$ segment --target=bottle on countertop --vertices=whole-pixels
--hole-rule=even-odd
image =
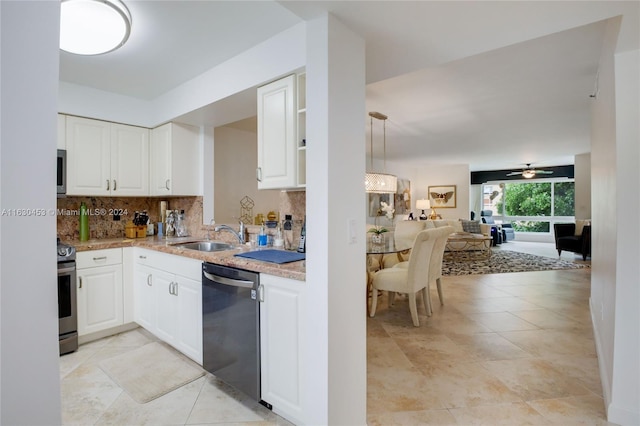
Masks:
[[[284,248],[287,250],[294,250],[293,235],[293,226],[292,215],[287,214],[283,222],[284,240]]]
[[[188,233],[186,225],[185,216],[184,210],[181,210],[177,217],[176,224],[176,236],[179,237],[183,237],[188,236]]]
[[[79,237],[80,241],[89,241],[89,219],[88,210],[85,202],[81,202],[80,208],[79,231]]]
[[[305,253],[306,251],[306,216],[301,230],[301,234],[299,243],[297,251],[301,253]]]
[[[264,221],[261,225],[260,230],[258,236],[258,246],[262,247],[266,247],[267,245],[267,236]]]

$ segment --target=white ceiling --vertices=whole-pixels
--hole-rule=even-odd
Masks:
[[[83,57],[61,52],[60,80],[147,100],[154,98],[260,42],[323,11],[328,11],[367,40],[367,111],[379,111],[389,116],[387,123],[387,160],[423,164],[469,164],[472,170],[516,168],[527,162],[540,167],[573,163],[574,155],[589,151],[589,97],[594,91],[598,61],[607,19],[622,14],[634,20],[635,31],[621,35],[630,48],[638,49],[638,2],[591,1],[577,2],[351,1],[125,1],[134,20],[131,35],[125,47],[103,56]],[[224,123],[224,112],[234,111],[229,117],[249,117],[255,115],[255,98],[251,90],[188,116],[189,121],[210,122],[212,114],[219,115],[214,122]],[[382,155],[378,127],[374,129],[374,155]],[[362,121],[368,133],[368,115]]]

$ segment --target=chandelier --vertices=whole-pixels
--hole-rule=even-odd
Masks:
[[[383,173],[375,172],[367,172],[365,175],[365,189],[367,193],[395,193],[397,189],[397,176],[386,173],[386,124],[387,116],[378,112],[370,112],[369,114],[371,123],[370,142],[370,151],[371,167],[373,170],[373,118],[383,121],[383,157],[384,161],[383,166]]]

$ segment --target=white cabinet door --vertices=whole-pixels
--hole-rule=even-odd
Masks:
[[[179,328],[178,319],[178,306],[177,297],[174,290],[175,286],[175,276],[164,271],[154,269],[152,279],[156,294],[156,322],[155,335],[175,347]]]
[[[157,128],[151,130],[150,155],[150,195],[179,195],[183,196],[194,195],[201,195],[201,157],[199,129],[197,127],[176,123],[168,123]]]
[[[66,149],[66,116],[62,114],[58,114],[57,125],[57,149]]]
[[[171,195],[171,126],[168,122],[167,124],[151,130],[150,159],[150,195]]]
[[[176,343],[176,348],[202,365],[202,283],[182,276],[176,276],[177,287],[178,315],[178,340]]]
[[[303,368],[302,349],[302,337],[305,296],[305,282],[261,274],[260,281],[263,291],[263,302],[260,306],[261,376],[261,398],[273,405],[273,411],[295,423],[303,422],[302,411],[301,369]]]
[[[291,188],[297,186],[297,159],[296,128],[297,112],[294,101],[296,76],[292,75],[260,87],[257,92],[258,98],[258,163],[257,176],[259,189],[268,189]]]
[[[155,334],[156,314],[156,292],[154,286],[154,281],[153,277],[154,269],[146,267],[142,265],[135,265],[134,292],[134,321],[142,327]]]
[[[67,195],[104,195],[145,196],[149,194],[149,130],[141,127],[124,125],[77,117],[66,116],[67,173]]]
[[[77,276],[78,332],[80,336],[117,326],[123,325],[123,298],[122,275],[122,264],[78,269]]]
[[[110,165],[110,123],[97,120],[68,116],[66,120],[67,174],[67,195],[110,195],[111,184]]]
[[[111,194],[115,196],[145,196],[149,194],[149,130],[144,128],[118,124],[111,124],[111,149],[110,153],[111,175]]]

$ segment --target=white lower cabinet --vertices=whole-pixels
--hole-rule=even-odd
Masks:
[[[107,249],[77,253],[77,298],[78,320],[78,335],[82,336],[124,324],[123,278],[122,269],[122,249]]]
[[[302,354],[303,342],[303,329],[306,282],[264,274],[260,274],[260,284],[263,289],[263,302],[260,306],[261,374],[261,396],[263,400],[271,404],[274,412],[297,424],[303,423],[302,376],[301,372],[304,367],[304,362]]]
[[[134,292],[134,318],[135,322],[198,363],[202,364],[202,317],[201,262],[184,257],[149,250],[139,249],[134,252],[135,273]]]

